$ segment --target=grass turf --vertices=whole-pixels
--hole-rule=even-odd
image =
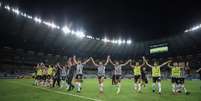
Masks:
[[[171,81],[167,80],[162,81],[162,94],[161,96],[156,93],[152,93],[151,80],[150,82],[146,88],[143,88],[143,92],[141,93],[136,93],[133,89],[133,81],[131,80],[122,80],[122,82],[121,91],[119,95],[115,95],[116,89],[115,87],[111,85],[111,80],[105,80],[104,85],[105,86],[104,91],[104,95],[99,95],[98,92],[97,80],[95,79],[85,79],[83,83],[83,88],[80,94],[77,94],[75,90],[68,93],[68,94],[72,94],[96,99],[104,101],[201,101],[201,81],[186,81],[186,87],[191,93],[191,95],[186,95],[183,93],[176,95],[172,95],[171,90]],[[32,84],[33,80],[29,79],[21,79],[19,80],[0,80],[0,101],[53,101],[90,101],[90,99],[82,98],[75,96],[67,95],[67,93],[65,89],[55,88],[40,89],[43,87],[38,87],[32,86]]]

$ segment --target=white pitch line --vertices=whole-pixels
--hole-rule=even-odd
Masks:
[[[97,99],[84,96],[74,94],[62,92],[60,91],[55,91],[50,89],[38,87],[36,86],[29,86],[29,87],[37,88],[40,89],[45,90],[51,92],[53,92],[59,94],[67,95],[76,97],[89,100],[94,101],[102,101],[98,99]],[[17,84],[25,86],[28,86],[24,84],[14,83]],[[12,81],[12,83],[13,83],[13,82]]]
[[[84,96],[76,95],[77,94],[65,93],[65,92],[50,90],[52,89],[42,88],[34,86],[36,88],[42,89],[47,91],[51,91],[56,93],[65,95],[68,94],[67,95],[81,98],[90,100],[95,101],[102,101],[97,99],[96,99]]]

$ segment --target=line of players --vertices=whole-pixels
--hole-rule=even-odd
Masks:
[[[57,85],[62,88],[62,87],[66,87],[69,91],[73,90],[76,85],[77,92],[80,93],[82,87],[83,69],[86,63],[90,61],[91,60],[93,64],[97,67],[97,73],[98,85],[100,94],[103,94],[104,88],[105,69],[107,64],[110,63],[112,64],[114,68],[113,73],[112,80],[112,84],[116,86],[117,90],[116,91],[117,94],[119,94],[121,90],[121,85],[122,67],[128,65],[129,63],[130,67],[132,67],[134,75],[134,88],[137,92],[141,92],[141,88],[148,82],[146,75],[147,73],[145,69],[143,67],[145,64],[152,69],[152,78],[153,83],[152,84],[153,92],[156,92],[156,82],[158,86],[158,93],[161,94],[161,67],[162,67],[168,64],[168,67],[171,68],[172,84],[172,93],[175,94],[184,90],[185,94],[190,94],[186,89],[184,85],[185,76],[184,69],[187,66],[189,66],[188,63],[186,65],[182,65],[174,61],[172,66],[169,64],[173,61],[170,60],[163,63],[159,65],[159,63],[155,61],[153,65],[150,65],[147,60],[143,56],[143,62],[141,65],[139,62],[135,62],[135,65],[132,64],[132,60],[130,59],[124,63],[122,64],[121,64],[117,61],[113,62],[110,58],[110,56],[108,56],[105,63],[104,64],[101,60],[97,65],[92,57],[91,57],[83,62],[80,61],[82,60],[77,60],[75,56],[72,58],[70,57],[65,65],[61,65],[58,63],[54,66],[49,65],[47,68],[43,63],[39,64],[35,67],[36,69],[36,73],[35,80],[34,84],[43,86],[48,87],[54,87],[57,81]],[[74,78],[75,85],[72,83]]]

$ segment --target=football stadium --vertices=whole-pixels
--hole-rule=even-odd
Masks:
[[[199,2],[187,1],[176,1],[172,2],[164,0],[141,1],[133,0],[129,1],[125,0],[120,1],[118,0],[113,1],[107,0],[67,0],[63,1],[55,0],[0,0],[0,101],[201,101],[201,8]]]

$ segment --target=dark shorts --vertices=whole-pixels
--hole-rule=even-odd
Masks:
[[[140,80],[141,80],[141,75],[135,75],[134,77],[134,81],[135,83]]]
[[[52,77],[52,75],[47,75],[47,79],[51,79]]]
[[[97,77],[100,81],[100,79],[104,79],[105,77],[105,75],[97,75]]]
[[[73,76],[67,76],[66,82],[67,81],[68,83],[72,82],[73,78]]]
[[[171,80],[172,83],[176,83],[177,82],[177,78],[176,77],[172,77]]]
[[[113,79],[115,80],[119,80],[117,81],[121,80],[121,75],[113,75],[114,76]]]
[[[161,78],[159,77],[153,77],[153,83],[156,83],[156,81],[159,82],[161,81]]]
[[[76,79],[82,79],[83,75],[81,74],[77,74],[75,78]]]
[[[42,80],[46,80],[47,79],[47,75],[43,75],[42,78]]]
[[[33,79],[36,79],[36,76],[32,76]]]
[[[176,83],[179,84],[184,84],[185,78],[177,78],[177,79]]]
[[[146,83],[147,85],[148,81],[147,77],[142,75],[141,77],[142,81]]]
[[[36,77],[37,80],[42,80],[42,76],[38,75]]]

